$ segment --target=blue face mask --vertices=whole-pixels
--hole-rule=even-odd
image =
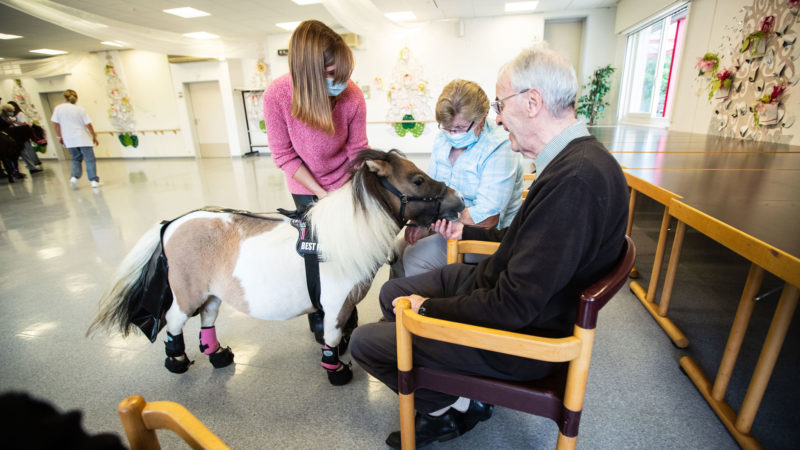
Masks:
[[[334,84],[332,78],[326,78],[328,91],[330,96],[337,96],[346,89],[348,83],[344,82],[339,84]]]
[[[459,149],[468,147],[475,143],[478,139],[473,129],[463,133],[451,134],[446,131],[442,131],[446,138],[453,148]]]

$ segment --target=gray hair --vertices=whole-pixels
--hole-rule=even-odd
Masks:
[[[557,117],[561,117],[566,111],[574,109],[577,89],[577,81],[575,71],[566,58],[554,51],[546,49],[540,46],[535,46],[523,50],[512,60],[504,65],[499,71],[499,75],[507,74],[512,88],[516,92],[527,88],[537,89],[541,94],[545,105],[549,112]]]

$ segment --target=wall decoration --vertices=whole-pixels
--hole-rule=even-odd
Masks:
[[[695,67],[698,69],[698,76],[702,76],[708,73],[715,73],[719,65],[719,58],[717,54],[713,53],[706,53],[703,57],[699,58],[697,63]]]
[[[30,96],[23,86],[20,79],[15,79],[12,94],[23,113],[28,119],[30,121],[39,124],[41,117],[35,105],[30,100]]]
[[[265,90],[271,79],[271,72],[269,64],[265,62],[265,61],[262,55],[256,63],[255,67],[255,71],[252,84],[256,90]]]
[[[730,70],[725,69],[713,75],[710,85],[710,91],[708,97],[709,101],[713,99],[719,101],[724,101],[729,97],[731,88],[733,83],[733,76]]]
[[[741,139],[764,141],[788,141],[783,131],[793,126],[795,122],[794,114],[786,110],[785,101],[800,79],[796,63],[800,57],[800,46],[796,45],[797,33],[794,28],[800,11],[800,1],[782,0],[753,0],[752,5],[741,8],[724,27],[724,31],[716,47],[709,49],[708,55],[717,55],[719,70],[713,69],[713,63],[705,62],[714,58],[699,58],[697,66],[700,76],[711,75],[710,85],[705,81],[700,81],[708,88],[709,100],[716,99],[714,113],[709,125],[709,133]],[[730,79],[726,93],[725,86]]]
[[[107,95],[110,106],[108,110],[108,116],[113,127],[120,132],[118,139],[123,146],[127,146],[138,147],[139,140],[135,132],[136,127],[133,108],[129,99],[125,85],[118,73],[111,52],[106,52],[106,63],[104,69],[106,80]]]
[[[786,88],[786,83],[782,82],[773,86],[772,91],[758,99],[756,105],[753,109],[754,124],[757,126],[763,126],[776,125],[778,120],[778,107],[780,99]]]
[[[423,76],[422,68],[418,61],[411,56],[411,50],[407,47],[402,48],[398,62],[394,68],[391,82],[387,94],[390,104],[387,114],[386,120],[392,122],[395,132],[400,136],[404,136],[408,133],[415,137],[419,137],[424,132],[425,122],[409,122],[416,120],[428,121],[433,119],[433,109],[431,105],[432,100],[428,88],[428,82]],[[393,122],[401,119],[404,122]]]

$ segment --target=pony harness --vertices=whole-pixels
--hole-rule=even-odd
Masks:
[[[324,260],[320,255],[321,248],[316,240],[316,236],[311,232],[311,226],[306,216],[309,207],[300,207],[296,210],[292,211],[278,208],[278,212],[290,218],[290,223],[298,232],[298,239],[296,245],[296,251],[304,259],[306,272],[306,283],[308,291],[312,304],[318,311],[322,312],[323,310],[320,299],[321,295],[321,285],[319,273],[319,262]]]

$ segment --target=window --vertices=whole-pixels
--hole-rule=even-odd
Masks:
[[[620,112],[620,118],[622,122],[667,126],[674,92],[670,92],[670,86],[677,71],[677,62],[680,57],[687,13],[687,9],[684,5],[677,11],[660,18],[629,34],[627,39]]]

